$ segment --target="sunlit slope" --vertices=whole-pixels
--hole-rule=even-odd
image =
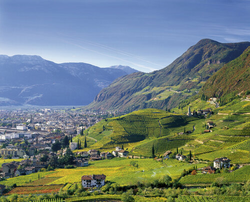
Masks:
[[[193,130],[193,122],[200,120],[198,118],[190,117],[184,115],[166,112],[166,111],[155,109],[144,109],[146,110],[141,110],[122,116],[103,120],[85,131],[85,134],[90,137],[95,138],[98,142],[90,146],[93,148],[110,149],[114,149],[114,147],[119,145],[120,147],[123,145],[138,154],[143,154],[150,155],[148,148],[154,144],[158,145],[163,143],[172,147],[184,145],[186,141],[182,140],[174,146],[173,142],[170,140],[178,133],[183,131],[185,126],[185,130]],[[158,152],[164,151],[166,147],[162,145],[161,148],[157,147]],[[139,148],[147,148],[142,152],[138,152],[137,146]],[[185,138],[189,140],[189,137]]]
[[[207,98],[212,97],[216,97],[220,98],[220,104],[223,104],[228,103],[232,100],[239,95],[241,96],[245,94],[250,94],[250,46],[242,55],[227,64],[209,79],[203,87],[201,91],[201,94],[205,95]]]
[[[195,45],[191,47],[171,64],[163,69],[149,73],[136,73],[126,76],[120,78],[115,81],[109,86],[101,91],[96,97],[94,101],[86,108],[93,110],[117,110],[130,112],[136,110],[146,108],[156,108],[160,109],[177,107],[181,100],[196,94],[203,85],[207,79],[220,69],[225,64],[241,55],[242,53],[250,44],[250,42],[224,44],[208,39],[203,39]]]
[[[152,109],[141,110],[122,116],[110,119],[103,120],[86,131],[87,137],[98,140],[86,149],[94,148],[103,151],[112,151],[117,146],[123,147],[129,151],[131,155],[144,156],[152,157],[152,147],[154,146],[156,155],[161,156],[165,151],[169,150],[176,152],[177,149],[186,155],[191,151],[195,158],[199,159],[212,161],[214,159],[222,156],[226,156],[232,160],[232,163],[250,163],[250,150],[248,146],[250,145],[250,102],[238,99],[231,103],[220,108],[214,109],[214,114],[206,118],[190,117],[182,114],[170,113],[162,110]],[[207,128],[207,121],[213,122],[214,126],[209,134],[204,132]],[[182,134],[187,131],[192,132]]]

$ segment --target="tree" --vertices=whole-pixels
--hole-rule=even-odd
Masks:
[[[77,145],[77,149],[79,149],[80,145],[79,139],[78,138]]]
[[[122,194],[121,199],[123,202],[133,202],[134,200],[134,198],[128,193],[126,192]]]
[[[152,158],[156,157],[155,156],[155,149],[153,144],[152,149]]]
[[[172,178],[170,176],[166,175],[164,175],[161,180],[161,183],[167,185],[165,186],[170,187],[171,185]]]
[[[80,135],[83,136],[83,131],[85,130],[81,129]]]
[[[194,169],[191,173],[191,175],[196,175],[197,173],[196,169],[195,171]]]
[[[85,136],[84,148],[88,148],[87,147],[86,135]]]
[[[66,165],[70,165],[73,164],[74,156],[73,152],[68,148],[66,151],[66,153],[64,157],[64,162]]]
[[[192,156],[191,149],[189,155],[189,160],[191,161]]]
[[[51,165],[51,167],[56,168],[58,164],[58,160],[57,156],[52,156],[49,160],[49,165]]]
[[[69,147],[69,140],[68,136],[65,136],[62,141],[62,147],[64,148]]]
[[[48,159],[49,158],[47,154],[44,155],[44,156],[40,158],[41,163],[42,162],[46,162]]]
[[[56,152],[61,149],[61,144],[57,139],[53,145],[52,143],[52,149],[51,147],[52,151]]]

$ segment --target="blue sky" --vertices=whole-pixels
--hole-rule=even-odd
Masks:
[[[250,41],[250,0],[128,0],[0,0],[0,54],[11,55],[21,54],[32,55],[39,55],[45,59],[58,63],[69,62],[84,62],[103,67],[115,65],[127,65],[144,72],[149,72],[166,67],[189,48],[203,38],[209,38],[224,43]]]

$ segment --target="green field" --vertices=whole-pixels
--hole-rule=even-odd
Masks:
[[[51,185],[60,185],[76,183],[81,183],[81,175],[102,174],[106,174],[106,181],[116,182],[122,186],[130,185],[134,185],[138,182],[145,182],[152,183],[156,179],[160,179],[164,175],[168,175],[175,179],[180,176],[184,169],[187,170],[192,169],[194,165],[187,163],[178,161],[173,159],[171,160],[165,160],[162,162],[158,162],[152,159],[136,159],[116,158],[111,160],[105,160],[90,162],[90,166],[86,167],[71,169],[57,169],[51,172],[41,172],[23,176],[20,176],[1,181],[1,184],[9,186],[15,184],[18,186],[28,186]],[[138,168],[130,165],[130,161],[136,161],[138,164]],[[198,164],[197,167],[204,167],[206,164]]]
[[[2,164],[5,163],[9,163],[14,161],[19,162],[25,159],[0,159],[0,167],[2,167]]]
[[[244,166],[244,167],[234,171],[231,173],[227,173],[211,174],[207,174],[189,175],[182,178],[181,177],[180,183],[185,184],[210,184],[216,181],[217,180],[222,180],[224,184],[225,183],[234,183],[245,182],[250,179],[250,166]]]
[[[164,175],[169,175],[174,179],[179,177],[184,169],[188,170],[193,167],[193,165],[175,160],[164,160],[164,162],[158,162],[152,159],[134,159],[116,158],[116,159],[91,162],[90,166],[82,168],[70,169],[57,169],[55,173],[50,175],[50,177],[57,177],[58,179],[48,184],[56,184],[75,183],[79,183],[82,175],[97,174],[103,174],[107,175],[106,180],[120,184],[122,186],[130,185],[134,185],[138,182],[152,182],[157,179]],[[137,161],[138,164],[138,168],[131,166],[130,163],[132,161]],[[199,164],[198,167],[202,167],[206,164]]]

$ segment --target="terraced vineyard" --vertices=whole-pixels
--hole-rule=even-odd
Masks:
[[[223,181],[223,183],[235,183],[246,182],[249,178],[250,180],[250,166],[244,166],[244,167],[234,171],[235,172],[229,173],[210,174],[209,174],[189,175],[184,177],[179,181],[183,184],[211,184],[216,181],[219,180]]]

